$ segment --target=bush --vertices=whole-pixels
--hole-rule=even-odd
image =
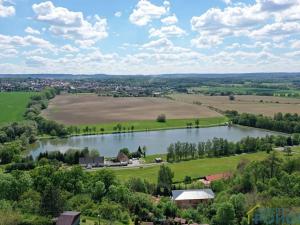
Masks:
[[[162,114],[157,117],[157,122],[166,122],[166,115],[164,114]]]
[[[235,96],[234,95],[230,95],[229,98],[230,101],[234,101],[235,100]]]

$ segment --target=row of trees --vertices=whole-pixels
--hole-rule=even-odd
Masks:
[[[167,162],[176,162],[180,161],[206,157],[214,157],[227,156],[236,154],[249,153],[253,152],[262,151],[270,152],[273,146],[283,146],[290,145],[288,146],[297,145],[300,143],[300,134],[295,134],[291,136],[268,136],[259,138],[249,137],[244,138],[237,142],[231,142],[225,139],[221,138],[214,138],[205,142],[200,142],[197,144],[184,142],[186,143],[178,142],[170,145],[167,150]]]
[[[240,114],[236,111],[227,111],[226,114],[231,119],[233,123],[248,126],[266,129],[280,132],[291,133],[300,133],[300,117],[298,114],[294,114],[286,113],[288,114],[277,113],[273,118],[261,115],[257,115],[245,113]]]
[[[100,156],[99,152],[98,151],[94,149],[90,150],[88,148],[84,148],[83,150],[74,149],[70,149],[65,152],[66,153],[61,153],[60,151],[56,151],[50,152],[40,153],[37,159],[39,161],[43,159],[47,159],[52,161],[54,160],[71,165],[79,164],[79,158],[84,157],[96,157]]]

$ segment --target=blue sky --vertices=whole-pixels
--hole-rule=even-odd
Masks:
[[[275,72],[282,71],[291,72],[300,71],[300,0],[208,0],[99,0],[95,1],[79,0],[58,0],[48,1],[26,0],[0,0],[0,73],[63,73],[86,74],[102,73],[113,74],[149,74],[172,73],[218,73],[241,72]]]

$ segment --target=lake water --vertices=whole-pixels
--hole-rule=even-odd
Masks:
[[[42,152],[60,151],[64,152],[71,148],[76,149],[82,149],[87,146],[90,149],[97,149],[100,153],[100,155],[108,157],[115,157],[120,149],[126,147],[131,151],[136,151],[139,146],[147,146],[147,154],[153,154],[166,153],[167,147],[172,143],[179,141],[184,142],[197,143],[201,141],[206,141],[215,137],[222,138],[232,141],[238,141],[247,136],[256,137],[262,137],[267,135],[276,134],[275,132],[267,131],[253,128],[236,126],[229,127],[225,126],[219,126],[217,127],[186,129],[163,130],[159,131],[137,132],[133,133],[98,135],[82,136],[78,136],[62,139],[47,139],[39,141],[31,147],[31,153],[33,157],[37,157]]]

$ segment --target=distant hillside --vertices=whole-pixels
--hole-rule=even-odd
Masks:
[[[266,78],[273,78],[296,77],[300,78],[300,72],[294,73],[287,73],[283,72],[281,73],[237,73],[215,74],[171,74],[149,75],[118,75],[96,74],[82,74],[78,75],[70,74],[0,74],[0,78],[22,78],[45,79],[101,79],[122,78],[126,78],[133,77],[137,78],[142,77],[150,77],[170,79],[175,78],[232,78],[251,78],[255,77]]]

